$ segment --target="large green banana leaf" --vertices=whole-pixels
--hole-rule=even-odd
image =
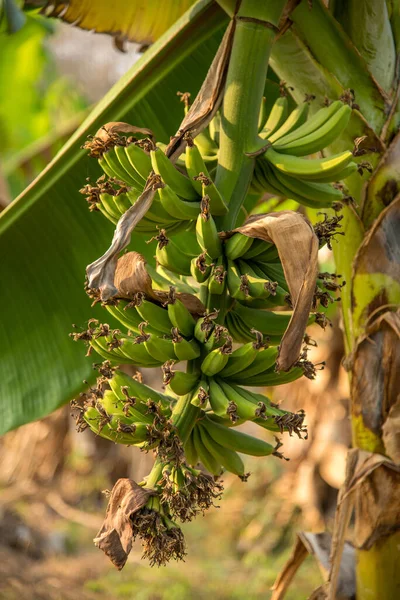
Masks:
[[[89,133],[93,135],[102,124],[112,121],[126,121],[153,129],[158,140],[166,142],[177,129],[183,116],[183,108],[175,92],[182,91],[197,92],[218,47],[227,19],[219,7],[208,0],[200,0],[166,33],[142,57],[105,97],[55,158],[42,173],[0,216],[1,285],[0,290],[1,321],[0,326],[1,351],[0,364],[0,433],[45,415],[76,395],[83,387],[82,379],[93,380],[92,359],[84,357],[84,348],[74,343],[68,335],[73,323],[83,327],[88,318],[99,314],[104,321],[104,311],[92,309],[83,289],[85,267],[105,251],[111,240],[112,228],[100,214],[88,212],[84,198],[78,192],[88,176],[93,179],[101,174],[96,162],[88,158],[80,148]],[[146,251],[144,240],[134,235],[135,248]]]

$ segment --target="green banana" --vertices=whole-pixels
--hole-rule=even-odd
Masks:
[[[219,148],[219,137],[221,125],[221,117],[219,112],[217,112],[212,119],[209,124],[209,133],[211,138],[216,144]]]
[[[228,259],[227,270],[227,283],[230,295],[234,298],[241,300],[245,300],[250,294],[247,283],[247,279],[246,276],[241,275],[236,263],[233,261]]]
[[[155,172],[161,176],[162,180],[172,188],[177,195],[187,200],[199,200],[199,196],[189,179],[179,171],[176,168],[167,156],[159,149],[150,151],[151,163]]]
[[[173,340],[174,351],[176,356],[180,361],[185,360],[194,360],[200,356],[201,350],[199,345],[195,339],[188,340],[179,335],[177,328],[175,331],[173,330],[174,335]]]
[[[252,364],[251,364],[237,374],[232,376],[232,379],[239,379],[245,381],[249,378],[264,372],[274,366],[278,356],[279,352],[277,346],[272,346],[259,351]]]
[[[269,116],[259,136],[264,139],[267,138],[280,128],[286,120],[288,111],[288,100],[286,96],[280,96],[275,102],[272,108]]]
[[[305,102],[292,111],[281,127],[275,131],[272,135],[268,135],[266,136],[269,142],[273,144],[280,139],[293,131],[297,129],[306,122],[308,114],[309,109],[309,105]]]
[[[218,258],[222,253],[222,244],[220,240],[215,222],[209,211],[209,197],[203,197],[201,204],[201,212],[198,217],[196,223],[196,234],[198,243],[204,252],[212,259]]]
[[[126,400],[126,395],[123,390],[126,390],[130,397],[136,397],[145,403],[150,400],[163,406],[169,405],[170,399],[165,395],[142,383],[123,372],[117,369],[109,383],[115,395],[121,400]]]
[[[253,456],[265,456],[273,454],[275,448],[263,440],[238,431],[236,429],[230,428],[220,425],[206,417],[204,425],[212,438],[218,443],[224,447],[234,451]]]
[[[257,260],[258,256],[270,250],[275,248],[275,245],[267,242],[261,239],[256,238],[252,238],[253,242],[249,250],[248,250],[240,257],[245,260],[252,259]]]
[[[142,186],[152,171],[152,163],[149,154],[138,145],[133,143],[125,147],[125,152],[129,162],[137,174],[139,181],[142,181]]]
[[[292,313],[288,313],[268,311],[246,307],[237,302],[232,310],[232,312],[238,315],[249,329],[255,328],[263,334],[266,335],[275,335],[282,336],[286,330],[292,315]]]
[[[200,212],[200,202],[188,201],[180,198],[168,184],[164,184],[164,186],[158,189],[158,193],[161,204],[165,211],[175,218],[185,220],[193,220],[197,218]]]
[[[219,416],[227,418],[228,413],[229,403],[229,399],[226,395],[221,387],[217,381],[213,377],[209,379],[209,399],[210,405],[214,413]]]
[[[99,401],[107,413],[123,419],[128,424],[135,422],[143,422],[149,424],[153,421],[153,416],[148,411],[148,407],[132,398],[130,402],[125,395],[123,400],[119,399],[115,394],[113,390],[106,390],[104,393],[103,398]]]
[[[190,276],[190,267],[193,256],[184,252],[173,240],[166,238],[165,242],[158,244],[156,250],[156,258],[159,264],[173,272],[181,275]]]
[[[225,282],[226,274],[224,260],[222,255],[217,261],[213,268],[209,279],[208,284],[209,293],[213,295],[221,295],[225,288]]]
[[[184,445],[184,450],[185,456],[189,465],[196,466],[199,460],[199,458],[193,442],[193,431],[189,436],[185,444]]]
[[[185,337],[193,337],[196,322],[194,318],[188,309],[176,295],[176,291],[174,286],[171,286],[169,291],[167,308],[169,320]]]
[[[294,156],[279,153],[272,149],[269,149],[264,156],[271,164],[283,173],[293,176],[300,179],[311,180],[317,180],[322,177],[324,178],[333,174],[333,180],[335,180],[335,173],[346,168],[353,158],[351,151],[345,151],[335,155],[324,158],[316,159],[305,159]]]
[[[254,376],[246,378],[245,382],[247,386],[262,387],[278,386],[295,381],[304,375],[304,370],[300,367],[294,367],[287,372],[281,372],[277,373],[273,368]],[[239,384],[243,382],[243,377],[239,377],[236,379],[234,378],[230,379],[234,382]]]
[[[123,182],[128,183],[128,176],[125,170],[119,161],[115,152],[115,148],[112,148],[103,154],[103,159],[107,164],[111,173],[113,174],[112,176]]]
[[[200,151],[196,144],[193,140],[189,139],[187,140],[188,144],[185,153],[185,163],[186,169],[191,181],[194,188],[199,195],[202,195],[202,182],[195,178],[202,172],[206,177],[210,177],[209,173]]]
[[[299,194],[311,203],[315,202],[317,207],[323,203],[326,206],[331,206],[333,202],[340,202],[343,198],[343,193],[328,183],[317,182],[313,181],[311,182],[293,178],[292,177],[277,170],[275,170],[275,175],[279,182],[291,191]]]
[[[245,473],[244,464],[238,453],[222,446],[211,437],[207,432],[207,428],[203,426],[200,420],[200,434],[201,440],[206,448],[212,456],[214,456],[219,463],[228,471],[242,478],[245,478]]]
[[[351,117],[352,109],[348,104],[344,104],[335,114],[316,131],[302,137],[296,141],[288,142],[284,142],[284,137],[273,146],[280,153],[298,156],[304,156],[318,152],[324,149],[337,139],[347,126]]]
[[[264,277],[260,277],[251,267],[246,261],[239,260],[237,264],[242,278],[245,277],[247,287],[250,298],[259,298],[263,299],[268,298],[271,294],[274,295],[276,286],[268,279]]]
[[[150,334],[148,335],[143,343],[145,347],[148,352],[154,359],[163,363],[169,360],[175,360],[178,358],[175,353],[173,340],[160,337]]]
[[[124,214],[132,205],[127,195],[128,194],[121,194],[114,196],[114,202],[117,208],[120,212],[122,214]]]
[[[213,182],[210,177],[202,172],[195,177],[196,182],[201,182],[202,186],[202,195],[203,199],[206,195],[209,199],[209,210],[212,215],[221,216],[227,214],[228,208],[225,202],[217,188]]]
[[[231,355],[229,356],[227,364],[220,372],[220,376],[224,378],[228,378],[239,373],[251,365],[256,358],[258,354],[264,347],[262,340],[262,336],[258,336],[257,340],[252,342],[248,342],[233,351]]]
[[[283,137],[278,140],[278,144],[284,144],[297,141],[305,137],[314,132],[318,132],[323,125],[343,107],[343,103],[338,100],[333,102],[328,106],[320,109],[316,113],[306,120],[306,122]]]
[[[220,372],[226,365],[228,361],[228,357],[229,353],[228,350],[224,350],[224,346],[221,348],[216,348],[208,353],[204,359],[201,365],[201,371],[206,375],[211,377],[216,374]]]
[[[126,152],[126,148],[122,146],[116,146],[114,149],[117,158],[121,166],[125,173],[124,181],[125,181],[136,190],[139,194],[143,191],[144,183],[141,178],[131,164],[127,156]]]
[[[101,193],[99,196],[101,202],[108,214],[118,221],[121,217],[121,213],[116,205],[114,201],[114,196],[111,195],[106,193]]]
[[[209,277],[211,273],[212,265],[207,259],[206,253],[202,253],[202,254],[192,259],[190,268],[192,277],[199,283],[204,283]]]
[[[164,362],[165,358],[158,358],[149,352],[145,344],[136,342],[135,338],[127,337],[122,339],[123,343],[119,350],[125,358],[125,364],[132,364],[138,366],[146,366],[144,367],[158,366]]]
[[[209,400],[209,385],[206,379],[202,378],[200,381],[195,392],[193,394],[191,400],[191,404],[199,408],[205,409],[207,404]]]
[[[257,407],[251,402],[250,402],[236,391],[228,382],[222,379],[218,378],[217,381],[223,392],[229,400],[228,413],[232,421],[231,415],[234,415],[234,420],[238,419],[249,420],[254,420],[258,416]]]
[[[176,395],[182,396],[188,394],[195,388],[199,381],[200,375],[197,373],[189,373],[181,371],[174,371],[173,376],[169,382],[169,387]]]
[[[205,446],[201,438],[200,431],[200,427],[195,427],[192,433],[194,445],[195,450],[201,462],[204,466],[211,474],[215,476],[220,475],[222,469],[220,464],[216,458],[211,454]]]
[[[261,132],[265,124],[268,117],[267,106],[267,101],[265,97],[263,97],[262,100],[260,109],[259,113],[258,126],[258,132]]]
[[[165,334],[170,334],[171,329],[174,325],[169,317],[168,310],[151,301],[147,300],[144,298],[140,298],[136,305],[136,310],[142,321],[147,322],[156,332],[157,330]]]
[[[133,424],[129,427],[134,433],[123,433],[123,431],[118,431],[118,423],[115,429],[111,428],[110,425],[112,421],[103,423],[106,418],[109,418],[102,415],[93,407],[89,407],[84,414],[84,418],[93,432],[97,435],[115,443],[123,444],[128,446],[133,445],[138,445],[148,436],[143,436],[145,426],[141,423],[137,424]],[[136,436],[136,431],[139,428],[140,435]]]
[[[208,314],[201,318],[197,320],[195,327],[194,333],[194,337],[203,344],[207,342],[212,333],[214,329],[214,319],[218,317],[218,312]]]
[[[236,233],[231,237],[225,241],[224,247],[224,251],[227,258],[231,260],[235,260],[241,257],[247,253],[251,248],[255,239],[240,233]]]

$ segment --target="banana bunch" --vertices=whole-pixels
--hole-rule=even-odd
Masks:
[[[113,370],[111,379],[98,378],[98,387],[83,395],[75,403],[73,407],[79,410],[78,419],[80,431],[88,427],[97,435],[114,442],[127,445],[134,445],[143,449],[155,448],[165,437],[171,412],[170,405],[171,399],[127,375],[121,371]]]
[[[348,125],[352,110],[350,106],[339,101],[335,101],[319,110],[311,117],[307,119],[308,105],[304,104],[296,108],[288,116],[288,102],[286,97],[280,97],[275,103],[267,120],[260,133],[260,149],[263,153],[257,158],[252,187],[257,192],[267,191],[275,195],[287,197],[312,208],[328,207],[343,199],[343,193],[329,184],[346,178],[357,170],[357,165],[354,161],[353,152],[347,151],[325,158],[301,158],[320,152],[334,141]],[[257,151],[250,154],[258,155]]]

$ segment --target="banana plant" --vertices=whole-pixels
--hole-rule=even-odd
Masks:
[[[47,195],[81,186],[92,214],[81,211],[82,201],[75,200],[73,213],[65,195],[58,228],[50,233],[67,254],[69,268],[81,276],[87,264],[85,290],[97,307],[86,327],[76,327],[71,337],[85,343],[98,372],[96,384],[74,401],[78,426],[112,441],[155,451],[155,464],[145,481],[118,480],[111,494],[106,519],[95,541],[119,569],[125,565],[133,539],[140,538],[151,565],[185,556],[184,538],[177,521],[188,521],[211,506],[222,490],[220,475],[227,470],[247,480],[242,454],[283,457],[276,446],[235,429],[248,420],[271,432],[305,435],[304,413],[291,414],[248,388],[280,385],[303,376],[315,378],[317,368],[307,358],[307,324],[327,322],[322,311],[341,287],[347,367],[351,375],[354,442],[360,467],[351,473],[356,496],[357,598],[393,598],[399,585],[393,550],[398,542],[396,505],[398,448],[396,438],[399,277],[397,137],[398,99],[397,53],[399,8],[396,2],[307,2],[222,0],[198,3],[146,53],[127,78],[86,121],[54,163],[3,217],[2,241],[15,230],[14,222],[31,232],[33,215],[40,219],[51,200]],[[28,365],[42,365],[34,379],[43,399],[41,409],[25,396],[31,382],[20,380],[15,394],[21,409],[7,403],[8,427],[45,413],[80,390],[79,376],[89,370],[68,345],[69,359],[56,354],[64,328],[49,339],[47,322],[38,329],[9,338],[12,347],[20,340],[46,340]],[[68,318],[83,323],[82,289],[62,273],[36,294],[41,306],[30,306],[32,323],[39,323],[44,306],[65,325]],[[161,394],[118,369],[122,363],[142,368],[161,367],[165,390]],[[304,210],[249,215],[264,193],[296,201]],[[333,245],[337,267],[347,284],[334,274],[318,274],[318,248]],[[9,277],[8,309],[20,325],[26,324]],[[182,76],[195,101],[183,94],[184,115],[179,119],[179,102],[171,100]],[[40,237],[33,248],[52,257],[52,246]],[[47,278],[39,278],[46,261],[30,271],[41,286]],[[19,235],[19,272],[27,264]],[[77,181],[84,170],[92,177],[86,184]],[[52,376],[42,366],[54,367],[54,354],[59,362]],[[77,229],[73,240],[64,220]],[[85,3],[82,20],[89,14],[90,2]],[[333,581],[326,597],[336,597]],[[82,144],[90,157],[86,158],[77,151]],[[13,370],[7,367],[7,380],[13,383]],[[323,209],[326,215],[318,223],[315,215]],[[104,223],[115,225],[113,238]],[[382,493],[371,494],[382,482]],[[193,69],[196,59],[205,69]],[[366,460],[374,467],[362,471]],[[184,361],[186,371],[174,367]],[[8,262],[15,272],[16,258]]]

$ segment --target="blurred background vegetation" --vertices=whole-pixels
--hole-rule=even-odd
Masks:
[[[134,449],[115,447],[87,432],[77,435],[67,406],[44,420],[27,425],[6,435],[0,442],[2,457],[0,471],[0,597],[8,600],[99,599],[173,600],[213,598],[254,600],[268,598],[274,579],[290,555],[297,530],[321,531],[330,526],[334,513],[337,491],[343,480],[345,454],[350,441],[347,381],[340,365],[343,353],[334,307],[331,315],[334,327],[325,332],[314,331],[318,345],[312,358],[328,360],[326,367],[315,382],[304,380],[278,388],[273,399],[291,410],[305,409],[311,436],[308,441],[289,438],[285,441],[284,452],[291,462],[263,459],[247,461],[249,470],[257,474],[245,484],[231,476],[225,478],[225,493],[220,507],[184,527],[188,545],[187,562],[151,570],[140,558],[140,547],[135,548],[123,573],[118,573],[103,554],[93,547],[92,540],[101,523],[106,501],[98,490],[110,488],[118,477],[130,476],[139,481],[152,459]],[[108,37],[78,30],[60,23],[56,25],[31,14],[23,28],[12,36],[0,36],[0,174],[0,206],[4,208],[42,171],[85,117],[90,109],[134,62],[138,55],[137,46],[129,43],[124,54],[114,48]],[[314,560],[308,557],[287,597],[293,600],[305,598],[323,581]],[[331,255],[327,251],[322,260],[332,263]]]

